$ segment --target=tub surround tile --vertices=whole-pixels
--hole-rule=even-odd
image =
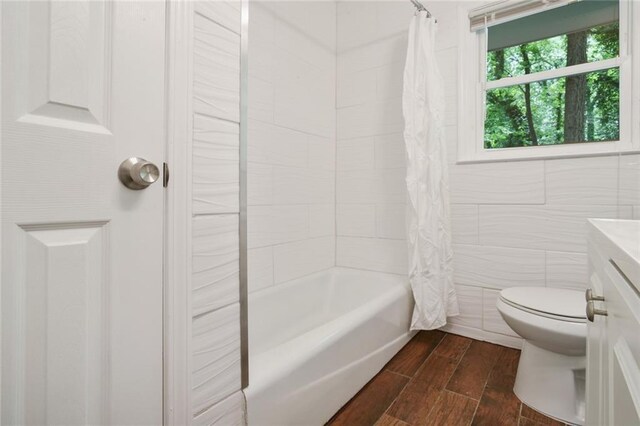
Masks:
[[[367,238],[345,237],[338,237],[336,261],[337,265],[359,269],[400,274],[406,274],[407,268],[407,245],[405,241],[399,240]]]
[[[402,349],[386,367],[389,370],[407,376],[413,376],[419,367],[423,364],[425,360],[438,345],[444,336],[444,333],[437,331],[430,333],[420,333],[406,345]]]
[[[342,409],[329,421],[329,424],[336,426],[340,425],[351,426],[368,426],[374,424],[384,413],[405,386],[409,380],[407,377],[392,372],[387,370],[384,370],[375,377]]]
[[[296,242],[275,246],[273,250],[274,283],[278,284],[284,282],[330,268],[334,266],[335,252],[335,239],[332,237],[322,237],[320,238],[308,239]]]

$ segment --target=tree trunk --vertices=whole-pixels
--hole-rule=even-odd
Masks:
[[[587,86],[586,74],[566,77],[565,98],[565,110],[564,137],[566,143],[583,142],[585,139],[584,131],[585,125],[585,109]],[[587,62],[587,31],[581,31],[572,34],[568,34],[567,55],[567,66],[581,64]]]
[[[529,137],[531,141],[533,146],[538,146],[538,141],[537,134],[535,129],[532,110],[531,103],[531,88],[528,82],[525,86],[525,91],[524,95],[525,97],[526,115],[529,132]],[[527,50],[527,45],[520,45],[520,50],[523,57],[523,65],[525,70],[525,74],[531,74],[531,66]]]

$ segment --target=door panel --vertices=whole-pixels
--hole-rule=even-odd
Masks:
[[[128,190],[117,179],[117,168],[126,157],[141,156],[161,166],[164,156],[165,3],[161,2],[40,1],[36,2],[2,2],[2,248],[2,424],[162,424],[162,302],[163,189],[160,181],[141,191]]]

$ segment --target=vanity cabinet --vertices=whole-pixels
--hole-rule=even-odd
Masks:
[[[592,220],[589,226],[589,288],[591,292],[586,298],[587,310],[586,421],[586,425],[640,425],[640,221]]]

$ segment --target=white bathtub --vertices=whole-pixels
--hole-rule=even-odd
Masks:
[[[406,278],[396,275],[341,268],[335,268],[249,295],[249,387],[245,389],[249,426],[276,425],[322,425],[386,364],[401,347],[409,341],[413,334],[409,332],[412,298]]]

